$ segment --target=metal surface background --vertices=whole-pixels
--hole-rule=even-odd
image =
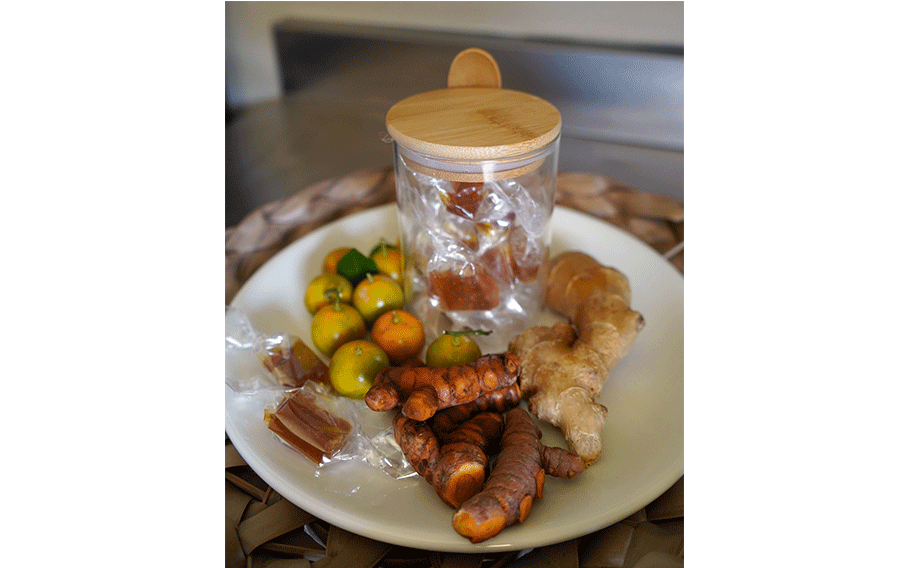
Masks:
[[[412,94],[445,87],[449,63],[465,47],[481,47],[497,58],[505,87],[534,94],[554,103],[564,117],[559,164],[560,171],[590,172],[608,176],[642,191],[683,199],[683,54],[681,46],[589,45],[435,32],[345,25],[330,25],[295,20],[280,22],[274,26],[275,50],[280,64],[284,94],[280,100],[243,109],[229,123],[226,130],[226,226],[236,225],[254,207],[292,195],[311,183],[365,167],[380,167],[392,164],[392,151],[384,125],[386,111],[396,102]]]

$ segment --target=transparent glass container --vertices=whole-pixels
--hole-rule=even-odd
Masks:
[[[558,132],[552,140],[526,153],[500,158],[471,159],[443,157],[422,153],[395,142],[394,151],[400,244],[404,259],[404,281],[407,309],[420,318],[432,339],[446,330],[480,330],[492,332],[489,337],[474,337],[482,348],[502,350],[511,338],[536,320],[542,307],[550,252],[559,142]]]

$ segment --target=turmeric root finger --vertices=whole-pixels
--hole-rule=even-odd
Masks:
[[[542,465],[547,475],[561,478],[570,479],[579,474],[584,468],[584,464],[580,457],[575,454],[561,448],[553,447],[543,446],[542,451]]]
[[[376,411],[384,411],[391,410],[397,407],[402,399],[412,392],[419,376],[423,382],[431,379],[426,376],[426,372],[434,372],[434,370],[424,367],[400,367],[389,367],[380,371],[374,379],[373,384],[366,394],[364,399],[368,407]],[[441,374],[445,369],[439,369],[435,371]]]
[[[503,428],[503,417],[499,414],[490,412],[478,414],[451,433],[441,444],[426,423],[413,420],[399,412],[393,420],[395,437],[406,458],[420,475],[426,479],[445,503],[455,508],[482,489],[485,480],[489,451],[499,438]]]
[[[441,369],[424,367],[391,367],[380,372],[364,399],[368,407],[377,411],[390,410],[401,404],[401,412],[413,420],[424,421],[433,416],[437,410],[471,402],[481,396],[514,384],[519,374],[518,358],[512,353],[484,355],[470,364]]]
[[[482,491],[462,504],[453,516],[452,524],[455,531],[476,543],[489,539],[527,515],[530,503],[539,493],[540,450],[538,446],[540,431],[523,410],[514,409],[508,413],[502,441],[502,449],[493,470]]]
[[[432,483],[437,493],[444,502],[455,508],[481,490],[486,479],[488,456],[497,445],[504,426],[504,420],[501,414],[492,412],[485,412],[476,415],[462,424],[448,436],[440,439],[441,446],[439,459],[432,476]]]
[[[459,506],[466,500],[480,491],[486,479],[486,468],[488,461],[487,455],[474,445],[458,443],[445,446],[437,466],[432,475],[432,479],[428,479],[439,497],[445,503],[454,508]]]
[[[428,426],[424,423],[412,420],[397,412],[393,420],[393,430],[395,438],[405,457],[415,470],[422,477],[427,478],[435,468],[439,458],[439,445],[436,437]]]
[[[559,452],[547,452],[540,440],[541,432],[529,414],[521,408],[514,408],[507,413],[505,427],[501,442],[502,448],[492,472],[480,492],[463,503],[453,515],[452,526],[458,533],[476,543],[489,539],[514,523],[524,521],[530,513],[533,500],[542,497],[545,474],[547,470],[572,476],[581,470],[581,460],[569,467],[570,459]]]
[[[451,407],[439,411],[431,418],[431,427],[438,438],[442,437],[451,432],[458,426],[481,412],[492,411],[499,413],[503,413],[518,405],[521,400],[521,392],[518,381],[509,386],[483,395],[468,403]]]

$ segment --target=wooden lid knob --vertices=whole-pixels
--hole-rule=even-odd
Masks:
[[[469,48],[456,55],[450,67],[448,78],[448,88],[471,87],[487,87],[500,88],[502,84],[501,76],[498,65],[494,58],[487,52],[478,48]]]

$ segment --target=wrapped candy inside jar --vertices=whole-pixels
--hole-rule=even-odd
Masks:
[[[495,332],[485,339],[488,348],[502,350],[508,339],[535,320],[542,307],[551,240],[561,118],[555,106],[535,96],[494,86],[452,86],[448,88],[415,95],[399,102],[388,111],[386,125],[393,140],[400,240],[403,252],[405,293],[408,306],[423,322],[429,334],[438,335],[444,330],[476,329]]]

